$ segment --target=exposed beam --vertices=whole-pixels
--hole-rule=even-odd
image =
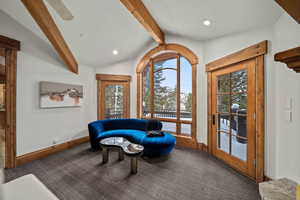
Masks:
[[[277,3],[291,16],[300,24],[300,1],[298,0],[276,0]]]
[[[52,44],[67,66],[68,66],[69,70],[75,73],[78,73],[78,65],[73,55],[65,41],[62,35],[54,21],[46,6],[43,1],[44,0],[22,0],[23,3],[31,15],[44,33]]]
[[[296,48],[290,49],[282,52],[276,53],[274,57],[275,61],[281,62],[286,64],[290,69],[292,69],[298,73],[300,73],[300,47],[298,47]]]
[[[165,43],[165,39],[163,31],[160,28],[150,13],[141,0],[120,0],[123,4],[145,28],[151,35],[155,41],[159,43],[159,44],[163,44]]]

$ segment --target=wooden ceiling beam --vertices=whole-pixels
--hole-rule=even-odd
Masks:
[[[44,33],[47,37],[65,63],[68,67],[70,71],[78,74],[78,64],[76,60],[68,46],[65,41],[62,35],[54,21],[51,15],[43,1],[44,0],[21,0],[31,15]]]
[[[300,24],[300,1],[298,0],[275,0],[286,12]]]
[[[274,57],[275,61],[281,62],[286,64],[288,67],[289,68],[294,70],[295,72],[300,73],[300,47],[295,48],[291,49],[282,52],[276,53]]]
[[[154,40],[160,44],[164,44],[165,42],[165,37],[163,32],[150,13],[141,0],[120,0],[122,3],[132,14],[145,28],[150,34],[153,38]]]

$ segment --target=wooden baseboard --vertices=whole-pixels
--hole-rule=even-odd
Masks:
[[[31,161],[43,158],[55,153],[60,152],[64,150],[69,149],[80,144],[84,143],[89,141],[89,136],[85,136],[87,137],[84,137],[70,141],[60,144],[59,144],[49,147],[33,152],[20,156],[18,156],[16,160],[17,164],[17,166],[22,165]]]
[[[193,138],[187,136],[175,135],[176,139],[176,145],[181,147],[185,147],[189,148],[196,149],[198,148],[197,143]]]
[[[267,176],[264,176],[264,181],[272,181],[273,179]]]
[[[208,152],[208,148],[206,144],[202,143],[198,143],[198,148],[196,149],[206,152]]]

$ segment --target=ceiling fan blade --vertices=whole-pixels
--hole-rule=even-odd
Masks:
[[[70,11],[65,5],[62,0],[47,0],[48,4],[54,9],[63,20],[72,20],[74,17]]]

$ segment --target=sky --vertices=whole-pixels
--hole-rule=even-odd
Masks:
[[[182,57],[181,57],[180,61],[181,67],[181,92],[188,93],[192,91],[192,68],[190,64],[186,58]],[[172,88],[174,88],[176,85],[177,78],[176,73],[176,71],[172,70],[163,70],[163,74],[166,79],[166,80],[161,83],[162,86],[168,86]],[[162,66],[164,68],[168,67],[175,68],[176,68],[176,59],[172,59],[163,63]]]

